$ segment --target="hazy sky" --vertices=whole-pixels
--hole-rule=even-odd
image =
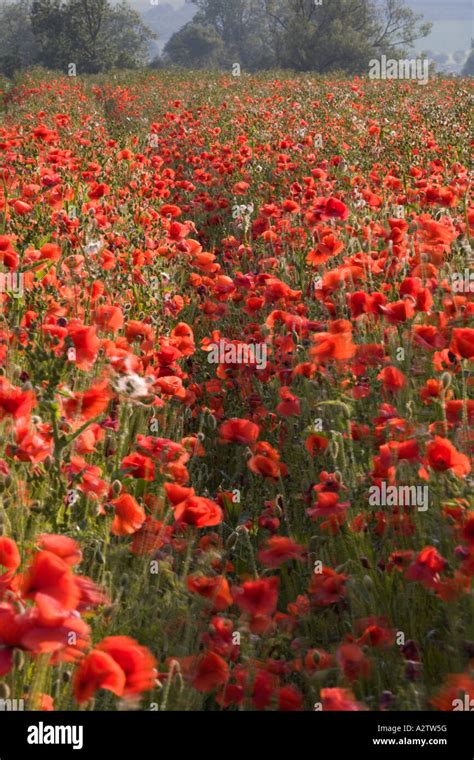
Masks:
[[[433,29],[429,36],[417,44],[417,49],[431,50],[436,53],[443,52],[453,55],[456,51],[469,49],[471,40],[474,36],[473,20],[474,16],[472,0],[406,0],[406,4],[418,13],[422,13],[427,20],[433,22]]]
[[[473,14],[473,0],[405,0],[406,4],[418,13],[422,13],[426,20],[433,22],[433,29],[430,35],[417,45],[417,49],[431,50],[436,53],[443,53],[453,54],[457,51],[469,49],[471,37],[474,37]],[[154,4],[167,4],[177,9],[185,5],[186,0],[154,0]],[[130,0],[131,4],[140,9],[144,10],[152,5],[151,0]]]

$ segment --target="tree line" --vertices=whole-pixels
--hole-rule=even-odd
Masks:
[[[9,77],[17,70],[36,65],[70,73],[72,64],[76,73],[99,73],[114,68],[134,68],[149,65],[153,68],[177,66],[181,67],[230,70],[237,62],[245,72],[276,68],[326,73],[336,70],[358,73],[366,71],[370,59],[381,56],[404,57],[415,41],[429,34],[431,25],[405,5],[404,0],[189,0],[196,8],[195,17],[168,40],[161,54],[149,61],[150,44],[157,36],[143,21],[140,15],[123,0],[113,6],[108,0],[8,0],[0,10],[0,70]]]
[[[144,24],[139,14],[123,0],[113,7],[108,0],[15,0],[4,5],[0,12],[0,70],[8,76],[20,69],[35,65],[67,72],[73,63],[78,73],[98,73],[114,67],[125,68],[134,68],[148,63],[148,45],[155,35]]]

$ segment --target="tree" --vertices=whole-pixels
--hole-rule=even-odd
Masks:
[[[163,53],[163,59],[165,63],[171,63],[182,67],[205,68],[211,69],[222,66],[226,51],[224,43],[218,32],[213,26],[199,22],[191,21],[172,36],[165,46]]]
[[[471,50],[462,70],[462,75],[468,77],[466,76],[473,77],[474,75],[474,40],[471,40]]]
[[[268,20],[262,0],[193,0],[199,9],[204,22],[213,26],[219,34],[232,61],[241,63],[248,70],[258,69],[275,63],[270,44]]]
[[[401,56],[415,41],[429,32],[430,24],[421,24],[421,16],[417,16],[400,0],[324,0],[320,3],[316,0],[193,0],[198,9],[198,13],[186,31],[187,49],[192,54],[191,34],[198,24],[215,30],[227,53],[220,57],[221,65],[229,66],[229,61],[240,63],[244,69],[251,70],[276,66],[297,70],[326,72],[337,69],[353,72],[367,72],[369,59],[383,54]],[[175,34],[168,44],[170,51],[180,39]],[[193,58],[188,56],[189,65],[193,65]]]
[[[48,68],[58,68],[62,65],[64,52],[66,44],[65,35],[65,17],[62,5],[62,0],[33,0],[30,12],[31,26],[38,52],[37,59],[38,63]]]
[[[316,70],[323,73],[334,69],[345,69],[351,71],[362,71],[373,51],[369,41],[376,31],[376,22],[370,0],[332,0],[321,5],[315,5],[314,0],[265,0],[265,10],[272,22],[272,31],[276,52],[280,65],[300,71]]]
[[[154,33],[144,25],[138,13],[123,2],[113,8],[107,0],[33,0],[31,12],[31,25],[39,49],[38,62],[47,67],[66,69],[71,63],[75,64],[78,73],[97,73],[113,67],[132,68],[143,64],[147,59],[149,41],[155,37]]]
[[[432,27],[430,22],[423,22],[423,16],[415,13],[405,5],[403,0],[384,0],[381,4],[376,6],[377,28],[374,39],[370,41],[380,53],[403,55],[407,53],[407,45],[410,49],[414,42],[428,35]]]
[[[148,49],[150,41],[157,36],[142,21],[139,13],[130,7],[125,1],[121,0],[121,2],[110,10],[106,25],[106,34],[109,44],[113,41],[116,52],[114,65],[119,68],[133,68],[137,66],[144,65],[148,62]]]
[[[6,4],[0,10],[0,71],[8,76],[12,76],[15,71],[29,65],[33,65],[37,61],[38,51],[30,20],[30,0],[18,0],[17,2]]]
[[[269,35],[269,26],[262,0],[192,0],[198,8],[198,12],[192,21],[172,36],[165,47],[165,57],[172,62],[190,66],[204,66],[207,59],[214,65],[229,68],[234,63],[240,63],[245,69],[250,71],[273,66],[275,62]],[[196,46],[193,41],[192,34],[196,35]],[[203,55],[204,50],[208,51]]]
[[[338,68],[359,73],[367,70],[368,61],[373,57],[381,55],[402,56],[415,40],[427,35],[432,25],[420,23],[422,18],[405,6],[403,0],[386,0],[382,3],[376,3],[372,0],[333,0],[316,5],[315,0],[264,0],[266,14],[271,19],[276,55],[281,65],[299,70],[316,70],[324,73]]]
[[[116,52],[114,40],[107,40],[107,25],[110,8],[108,0],[70,0],[64,7],[65,28],[66,36],[66,54],[69,60],[64,62],[64,66],[74,61],[79,72],[96,73],[105,70],[113,66]]]

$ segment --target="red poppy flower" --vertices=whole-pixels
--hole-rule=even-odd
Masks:
[[[130,476],[135,478],[139,478],[148,481],[153,481],[155,477],[155,466],[152,459],[138,452],[134,452],[128,456],[123,458],[120,464],[120,469],[125,472],[126,476]]]
[[[214,652],[210,651],[197,658],[192,683],[193,687],[199,691],[204,693],[208,693],[225,684],[229,676],[229,669],[225,660]]]
[[[271,614],[275,611],[278,599],[279,577],[270,577],[268,578],[245,582],[241,587],[233,587],[232,594],[235,602],[242,610],[252,615],[266,615]]]
[[[465,709],[466,695],[467,697],[468,710],[472,709],[471,706],[471,700],[474,693],[474,680],[469,674],[459,673],[448,674],[443,687],[431,700],[431,704],[437,710],[450,712],[454,709],[457,700],[460,700],[461,705],[459,709]]]
[[[386,367],[378,374],[377,379],[382,381],[384,389],[393,392],[398,392],[407,385],[407,377],[399,370],[395,367],[389,366]]]
[[[324,688],[320,691],[322,707],[323,711],[361,711],[366,709],[361,703],[357,702],[355,697],[351,690],[340,688]]]
[[[9,413],[16,421],[23,418],[29,418],[32,410],[36,404],[36,397],[33,391],[29,390],[24,391],[19,388],[9,387],[4,378],[0,378],[0,419]]]
[[[259,426],[248,420],[237,418],[232,418],[222,423],[219,429],[219,435],[222,442],[232,442],[239,443],[243,445],[251,445],[256,442],[259,434]]]
[[[451,351],[458,356],[465,359],[474,359],[474,328],[455,328],[452,334],[452,338],[450,346]]]
[[[317,495],[317,500],[316,505],[307,510],[307,513],[313,521],[321,517],[328,517],[332,515],[343,515],[350,505],[350,502],[339,502],[339,497],[337,493],[329,491],[319,491]]]
[[[61,247],[54,243],[45,243],[40,249],[40,259],[44,259],[54,261],[58,261],[61,257]]]
[[[457,450],[453,444],[447,439],[439,436],[435,436],[434,440],[427,445],[426,454],[427,463],[435,471],[442,472],[450,470],[459,477],[463,477],[470,473],[471,468],[468,457]]]
[[[305,439],[305,447],[313,457],[318,453],[323,452],[328,448],[329,444],[329,440],[326,436],[312,433]]]
[[[129,535],[134,533],[140,529],[144,522],[146,517],[145,513],[143,509],[132,495],[127,493],[123,493],[109,503],[115,508],[115,514],[112,526],[112,534],[120,536]]]
[[[299,416],[301,409],[301,403],[297,396],[291,393],[289,388],[285,386],[280,388],[279,393],[281,401],[276,408],[276,412],[282,416]]]
[[[474,544],[474,511],[468,513],[465,519],[462,530],[462,535],[465,540],[470,544]]]
[[[55,623],[65,611],[69,611],[76,608],[80,598],[80,590],[68,563],[52,552],[43,550],[36,554],[31,565],[23,575],[18,578],[18,586],[25,598],[34,599],[43,619]]]
[[[39,534],[37,538],[37,543],[38,547],[54,554],[64,560],[67,564],[72,566],[81,562],[82,558],[82,552],[79,543],[70,537],[54,534]]]
[[[250,457],[247,463],[248,468],[256,474],[273,479],[286,476],[287,472],[286,466],[280,462],[280,455],[267,441],[261,441],[256,444],[254,456]]]
[[[82,660],[75,673],[73,679],[73,689],[76,700],[79,704],[86,702],[100,689],[105,689],[120,697],[124,692],[126,681],[126,676],[123,670],[113,657],[103,651],[98,650],[94,650]]]
[[[108,381],[104,380],[97,383],[83,393],[79,392],[75,393],[72,398],[67,399],[63,404],[63,408],[66,414],[70,418],[76,417],[80,420],[86,420],[96,417],[106,410],[112,396],[111,392],[108,388]]]
[[[213,611],[223,611],[232,605],[233,601],[228,582],[224,576],[217,576],[211,577],[190,575],[187,579],[187,584],[188,588],[191,592],[196,593],[211,602]]]
[[[194,494],[175,506],[174,516],[177,522],[183,522],[198,528],[210,527],[221,523],[223,519],[223,514],[221,508],[213,501],[204,497],[194,496]]]
[[[285,686],[279,689],[277,693],[278,709],[280,711],[301,711],[303,708],[303,697],[300,691],[295,686],[289,685],[290,686]]]
[[[309,351],[310,356],[319,361],[325,361],[331,359],[342,361],[352,358],[356,352],[356,347],[352,339],[352,333],[350,327],[350,323],[348,323],[348,329],[338,332],[320,333],[312,336],[317,345]]]
[[[326,606],[334,604],[345,598],[345,584],[347,579],[345,575],[339,574],[331,568],[323,566],[321,573],[314,573],[311,579],[309,589],[309,593],[313,602],[319,606]]]
[[[6,537],[0,537],[0,568],[3,567],[10,571],[15,570],[18,568],[21,562],[21,557],[16,543],[13,539]]]
[[[97,338],[95,326],[89,327],[78,324],[71,324],[68,329],[68,333],[73,343],[75,350],[75,362],[77,367],[82,370],[90,370],[95,362],[100,344],[99,338]]]
[[[404,576],[411,581],[419,581],[429,588],[435,588],[440,581],[440,577],[439,573],[446,567],[447,563],[445,559],[440,555],[435,547],[427,546],[420,552],[413,563],[409,567]]]
[[[105,331],[118,332],[124,325],[123,313],[120,307],[109,304],[104,304],[97,307],[93,313],[93,320],[99,328]]]
[[[272,536],[266,543],[264,547],[259,552],[257,556],[259,561],[265,566],[273,569],[281,565],[286,562],[294,559],[301,560],[305,548],[301,545],[297,544],[290,538],[282,536]]]
[[[371,662],[365,656],[362,650],[357,644],[349,643],[345,643],[338,648],[336,658],[346,678],[352,682],[362,678],[368,678],[371,670]]]
[[[95,651],[106,652],[119,665],[125,675],[125,681],[122,695],[126,698],[149,690],[153,687],[156,677],[156,660],[148,649],[140,644],[134,639],[127,636],[111,636],[102,640],[97,646]]]

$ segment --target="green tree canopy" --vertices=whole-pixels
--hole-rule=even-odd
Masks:
[[[4,6],[0,12],[0,67],[3,72],[9,74],[18,68],[36,63],[49,68],[67,71],[69,64],[75,64],[77,73],[97,73],[113,67],[130,68],[145,64],[148,58],[148,44],[156,35],[143,24],[139,14],[123,1],[113,7],[108,0],[17,0]]]
[[[471,39],[471,47],[469,55],[465,63],[462,71],[462,75],[472,77],[474,76],[474,41]]]
[[[275,66],[302,71],[313,71],[327,72],[338,68],[357,73],[366,70],[369,59],[383,54],[403,56],[412,43],[429,32],[430,24],[423,24],[422,19],[404,4],[402,0],[307,0],[193,0],[199,12],[190,24],[171,38],[165,49],[165,54],[171,62],[185,62],[192,67],[195,63],[195,51],[192,38],[193,32],[203,35],[203,25],[207,30],[207,39],[211,40],[214,32],[216,50],[208,55],[225,67],[236,61],[249,71]]]
[[[226,55],[224,42],[214,26],[198,21],[189,22],[171,37],[164,49],[163,58],[164,63],[171,63],[179,66],[186,67],[190,65],[195,68],[217,68],[223,65]]]
[[[0,71],[10,76],[17,70],[35,63],[38,55],[38,46],[32,30],[30,15],[31,4],[29,0],[18,0],[18,2],[6,5],[0,10]]]

